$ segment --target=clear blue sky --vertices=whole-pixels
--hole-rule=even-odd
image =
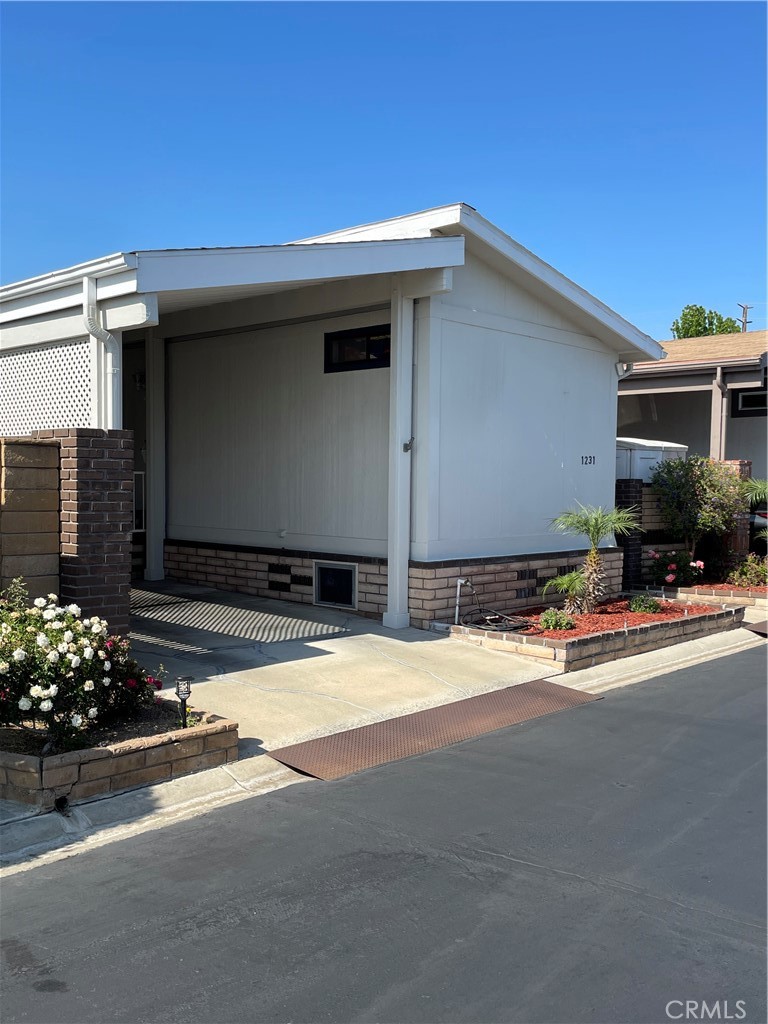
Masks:
[[[9,3],[2,9],[2,281],[8,282],[124,249],[273,243],[456,201],[466,201],[522,243],[652,335],[663,339],[684,304],[699,303],[736,317],[738,301],[754,304],[752,329],[766,327],[765,260],[765,6],[757,2],[608,3]]]

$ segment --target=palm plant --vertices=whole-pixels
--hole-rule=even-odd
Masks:
[[[606,593],[606,575],[603,561],[598,549],[599,544],[610,535],[626,535],[641,528],[639,524],[639,511],[638,507],[605,509],[601,507],[584,506],[577,502],[577,509],[567,511],[552,520],[552,529],[574,536],[586,535],[591,545],[582,570],[584,577],[584,595],[579,599],[582,611],[588,614],[593,613],[596,606]],[[553,580],[552,587],[558,587]]]
[[[550,589],[565,594],[564,610],[566,614],[571,615],[579,614],[582,610],[583,601],[586,591],[586,578],[584,569],[578,569],[549,579],[543,587],[542,593],[546,594]]]
[[[768,479],[750,478],[745,482],[746,492],[750,502],[751,508],[768,502]],[[764,528],[755,534],[756,539],[768,540],[768,529]]]

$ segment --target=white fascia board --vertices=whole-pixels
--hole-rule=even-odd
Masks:
[[[461,223],[471,234],[532,278],[546,286],[584,314],[595,323],[595,336],[616,350],[621,357],[631,361],[642,357],[656,359],[664,358],[664,351],[661,345],[643,333],[603,303],[511,238],[468,206],[461,206]]]
[[[134,254],[117,253],[109,256],[96,259],[67,268],[34,277],[0,287],[0,303],[4,303],[21,297],[46,294],[75,282],[82,282],[83,277],[103,278],[129,270],[135,270],[138,263]]]
[[[69,283],[52,286],[46,290],[35,292],[5,300],[0,297],[0,323],[11,323],[16,321],[30,319],[77,307],[82,307],[83,285],[82,276]],[[96,302],[101,303],[136,294],[137,273],[135,269],[113,271],[109,276],[96,279]]]
[[[138,253],[138,291],[158,293],[217,287],[307,282],[462,266],[464,262],[464,240],[459,236],[388,241],[274,246],[243,249],[146,251]]]
[[[461,222],[461,208],[472,209],[464,204],[458,203],[430,209],[381,221],[356,226],[288,243],[292,245],[315,244],[327,242],[376,240],[430,237],[432,231],[441,230],[452,226],[458,227]]]

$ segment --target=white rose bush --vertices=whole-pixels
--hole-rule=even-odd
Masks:
[[[135,717],[143,707],[152,705],[162,684],[160,680],[146,673],[130,655],[130,644],[125,638],[109,635],[107,622],[97,616],[85,617],[77,605],[60,606],[56,594],[37,599],[29,606],[26,591],[20,581],[14,581],[0,599],[0,726],[14,726],[46,733],[53,749],[62,750],[87,745],[88,730]]]

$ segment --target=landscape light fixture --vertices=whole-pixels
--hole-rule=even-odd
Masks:
[[[191,685],[193,677],[187,676],[176,677],[176,683],[175,692],[180,701],[181,707],[181,728],[187,728],[187,711],[186,707],[187,701],[191,695]]]

